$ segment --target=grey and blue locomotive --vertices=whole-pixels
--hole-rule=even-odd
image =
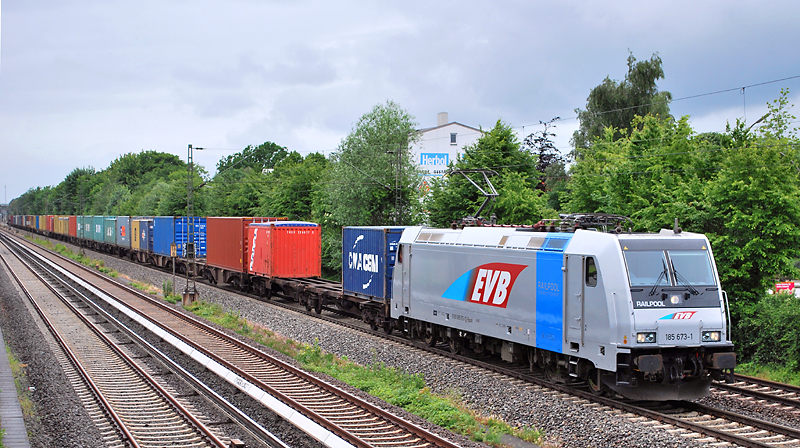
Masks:
[[[399,243],[392,287],[391,316],[393,325],[430,343],[448,342],[452,350],[500,354],[504,360],[529,362],[557,381],[585,380],[594,392],[603,393],[612,390],[628,398],[653,400],[690,399],[707,396],[711,380],[732,376],[736,361],[727,327],[727,298],[722,290],[708,239],[704,235],[673,230],[644,234],[599,231],[582,227],[579,216],[568,232],[544,232],[508,227],[468,227],[461,229],[436,229],[412,226],[404,230]]]

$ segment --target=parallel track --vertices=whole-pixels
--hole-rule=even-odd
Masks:
[[[47,297],[35,298],[4,256],[4,262],[64,352],[93,393],[106,415],[116,424],[120,440],[133,447],[161,447],[165,446],[202,447],[227,447],[225,443],[194,416],[108,336],[102,326],[106,321],[96,322],[91,318],[97,315],[89,308],[79,306],[80,300],[57,280],[57,275],[51,272],[44,266],[35,262],[15,248],[8,247],[61,302],[62,306],[52,301],[46,304]],[[118,444],[114,437],[110,437],[111,446]],[[51,313],[56,313],[58,321],[51,320]],[[70,334],[69,339],[63,334]]]

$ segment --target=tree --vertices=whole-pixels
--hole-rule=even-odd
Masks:
[[[552,139],[556,134],[550,130],[556,127],[554,123],[561,118],[556,117],[546,122],[540,121],[544,129],[530,134],[523,140],[523,147],[529,152],[537,156],[536,169],[540,174],[536,188],[546,193],[548,207],[555,210],[560,210],[561,197],[566,189],[567,180],[566,165],[569,159],[561,154]]]
[[[143,151],[139,153],[127,153],[114,160],[104,172],[110,179],[127,187],[133,191],[140,185],[149,183],[152,179],[163,179],[169,176],[173,171],[186,170],[186,164],[176,155],[151,151]]]
[[[271,169],[281,160],[288,155],[287,149],[269,141],[257,146],[250,145],[240,152],[226,157],[220,160],[217,165],[217,174],[233,168],[242,169],[249,167],[254,170],[261,171],[267,169]]]
[[[534,223],[545,215],[551,215],[555,212],[546,209],[545,200],[540,198],[542,192],[536,190],[539,174],[536,169],[537,157],[529,150],[521,146],[512,127],[498,119],[494,128],[485,133],[473,144],[464,149],[464,154],[459,156],[451,167],[457,169],[488,169],[496,171],[499,175],[489,178],[501,197],[496,202],[494,211],[501,223],[519,224]],[[484,201],[484,197],[464,176],[454,175],[446,178],[433,180],[430,195],[426,197],[425,206],[429,213],[429,222],[435,226],[448,226],[453,222],[462,218],[473,215]],[[485,210],[484,219],[492,211]]]
[[[575,109],[581,126],[574,132],[572,141],[577,155],[584,149],[589,147],[594,139],[603,136],[605,128],[614,128],[613,138],[618,139],[625,135],[625,130],[629,128],[634,117],[650,114],[663,118],[669,118],[669,103],[673,97],[668,91],[659,92],[656,85],[656,80],[664,78],[661,59],[656,52],[649,60],[637,62],[631,52],[628,57],[628,71],[624,81],[618,82],[607,77],[600,85],[592,89],[587,99],[586,111]]]
[[[800,255],[800,179],[795,162],[800,156],[797,138],[778,137],[785,134],[774,130],[785,129],[786,104],[779,101],[774,112],[767,117],[764,126],[769,132],[752,132],[740,120],[723,134],[694,134],[686,116],[677,121],[660,119],[651,115],[634,118],[630,135],[617,139],[614,128],[607,128],[572,166],[568,205],[569,211],[614,213],[632,217],[635,230],[652,232],[671,225],[677,217],[683,229],[706,234],[711,242],[723,287],[730,293],[734,312],[753,303],[776,278],[796,276],[797,271],[793,263]]]
[[[269,191],[261,199],[259,211],[260,216],[286,216],[293,220],[314,220],[315,216],[313,207],[314,203],[323,191],[321,187],[324,173],[329,167],[329,161],[322,155],[318,153],[308,154],[304,159],[298,152],[292,152],[276,165],[269,181]]]
[[[331,173],[328,181],[326,202],[332,221],[339,225],[367,225],[412,224],[418,221],[420,204],[416,188],[421,174],[413,162],[408,145],[418,137],[415,131],[417,124],[411,115],[394,102],[388,100],[386,104],[376,105],[371,111],[360,118],[352,130],[341,143],[331,158]],[[396,183],[399,183],[401,200],[398,209],[396,205]]]

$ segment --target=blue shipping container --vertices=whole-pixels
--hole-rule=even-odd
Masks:
[[[139,222],[139,247],[134,248],[144,251],[149,252],[153,252],[153,229],[154,227],[152,219],[140,219]]]
[[[345,293],[381,299],[391,299],[392,279],[398,243],[405,226],[355,226],[343,228],[343,248],[342,252],[343,288]]]
[[[186,257],[185,244],[188,239],[188,221],[186,217],[153,217],[153,230],[152,234],[153,242],[153,246],[152,251],[157,254],[165,256],[170,256],[171,245],[175,242],[178,257]],[[195,247],[195,258],[204,258],[206,254],[206,218],[195,217],[193,220],[193,228]]]
[[[206,254],[206,218],[199,217],[195,217],[190,221],[193,227],[193,231],[195,246],[195,258],[205,258]],[[187,217],[180,217],[175,219],[175,241],[177,246],[179,257],[187,257],[185,244],[188,240],[188,226],[190,222]]]
[[[171,246],[174,242],[175,230],[175,217],[153,217],[153,230],[152,234],[153,244],[152,252],[164,256],[171,256],[170,252]]]

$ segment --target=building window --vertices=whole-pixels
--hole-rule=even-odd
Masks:
[[[450,144],[452,145],[456,145],[457,143],[457,133],[451,133],[450,136]]]

